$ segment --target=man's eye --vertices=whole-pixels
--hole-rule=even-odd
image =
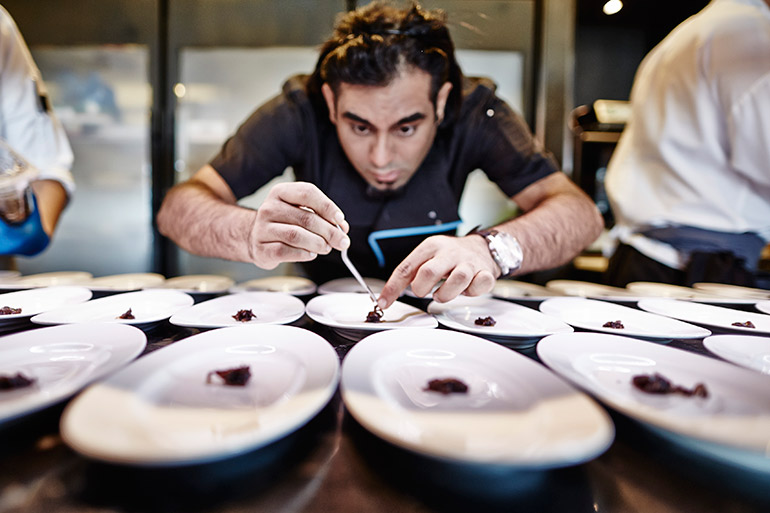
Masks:
[[[366,125],[352,125],[352,129],[355,134],[361,135],[365,135],[369,133],[370,131],[368,126]]]
[[[398,134],[402,136],[410,136],[414,134],[416,130],[416,126],[412,125],[403,125],[398,128]]]

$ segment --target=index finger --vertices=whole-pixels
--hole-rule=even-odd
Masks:
[[[341,209],[316,186],[307,182],[294,182],[283,187],[276,187],[276,192],[279,199],[287,203],[312,210],[317,215],[324,219],[332,225],[338,225],[347,234],[349,230],[349,226]]]
[[[421,266],[430,258],[430,254],[423,254],[418,247],[411,253],[396,267],[384,286],[381,292],[377,303],[380,308],[385,309],[392,305],[406,288],[414,279]]]

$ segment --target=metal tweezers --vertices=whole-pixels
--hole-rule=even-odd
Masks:
[[[382,314],[382,311],[377,303],[377,297],[348,257],[348,250],[346,249],[341,251],[341,256],[343,261],[354,277],[369,295],[374,304],[374,311]],[[336,224],[338,229],[342,230],[338,224]]]

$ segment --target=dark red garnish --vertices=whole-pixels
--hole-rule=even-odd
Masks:
[[[633,377],[632,382],[635,387],[644,392],[652,394],[680,394],[688,397],[693,396],[704,398],[708,397],[708,392],[704,384],[700,383],[696,384],[694,388],[690,389],[677,385],[673,385],[669,380],[657,372],[653,375],[637,375]]]
[[[442,394],[447,395],[454,393],[468,393],[468,386],[463,382],[454,378],[445,378],[443,379],[434,379],[429,381],[427,387],[423,390],[428,391],[438,392]]]
[[[22,312],[22,308],[15,308],[7,306],[3,306],[5,307],[0,308],[0,315],[5,315],[18,314]]]
[[[130,307],[126,312],[119,316],[118,315],[118,319],[135,319],[135,317],[132,313],[132,309]]]
[[[29,387],[36,381],[34,378],[29,378],[20,373],[18,373],[12,376],[4,375],[0,375],[0,391],[5,391]]]
[[[624,326],[620,320],[616,320],[618,321],[609,321],[602,325],[606,328],[620,329],[624,329]]]
[[[206,383],[211,385],[212,381],[212,375],[217,375],[223,380],[223,384],[229,386],[245,386],[251,378],[250,366],[243,366],[225,370],[217,370],[209,372],[207,376]]]
[[[367,313],[365,322],[370,323],[377,323],[382,322],[381,319],[384,314],[381,308],[377,305],[375,305],[373,310]]]
[[[251,309],[245,310],[247,309],[240,309],[236,314],[232,316],[236,321],[243,322],[247,322],[257,317]]]
[[[491,316],[486,316],[488,317],[481,317],[477,318],[474,322],[475,325],[485,326],[489,326],[489,327],[493,326],[497,323],[496,322]]]
[[[736,322],[732,323],[733,326],[749,328],[755,328],[755,326],[751,321],[747,321],[742,323],[740,322]]]

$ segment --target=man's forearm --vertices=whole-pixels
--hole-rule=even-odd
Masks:
[[[516,237],[523,248],[524,260],[518,274],[553,268],[567,263],[600,235],[603,225],[603,221],[598,210],[590,199],[580,192],[563,192],[547,198],[535,208],[525,214],[498,226],[497,229],[508,232]]]
[[[60,182],[53,180],[41,180],[32,182],[31,186],[37,200],[37,207],[40,213],[41,224],[46,234],[50,237],[53,235],[61,213],[67,205],[68,199],[67,192]]]
[[[185,250],[198,255],[245,262],[253,262],[250,250],[250,236],[256,217],[256,211],[225,202],[217,196],[206,185],[192,181],[179,185],[171,189],[165,198],[157,217],[159,231]]]

